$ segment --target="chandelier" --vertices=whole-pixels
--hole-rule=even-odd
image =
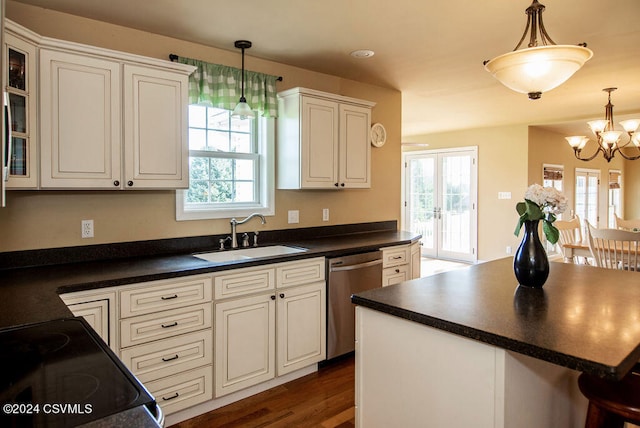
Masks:
[[[513,51],[483,62],[485,69],[504,85],[517,92],[528,94],[529,99],[539,99],[543,93],[555,88],[566,81],[592,57],[593,52],[586,48],[586,42],[579,45],[558,45],[549,37],[543,23],[542,16],[545,6],[534,0],[532,4],[526,9],[527,19],[526,27],[521,39]],[[530,30],[528,47],[518,50],[524,41]]]
[[[599,120],[589,121],[588,124],[596,139],[598,145],[595,153],[591,156],[585,158],[581,157],[581,152],[589,140],[587,136],[575,136],[565,137],[569,144],[574,150],[575,157],[584,161],[589,161],[594,159],[600,151],[609,163],[618,151],[623,158],[630,160],[635,160],[640,159],[640,133],[636,132],[640,124],[640,119],[634,119],[626,120],[620,122],[628,137],[628,141],[622,143],[621,139],[624,132],[614,130],[613,107],[611,103],[611,93],[618,88],[606,88],[602,91],[608,92],[608,102],[605,108],[605,120]],[[621,150],[630,144],[632,143],[638,153],[635,156],[626,154]]]

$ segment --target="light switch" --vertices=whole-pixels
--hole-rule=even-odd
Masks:
[[[511,199],[511,192],[498,192],[498,199]]]

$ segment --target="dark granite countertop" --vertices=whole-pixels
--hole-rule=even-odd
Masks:
[[[560,263],[551,263],[550,275],[542,290],[518,287],[513,271],[513,258],[506,258],[458,270],[410,281],[396,285],[368,291],[352,296],[353,303],[445,331],[576,370],[611,379],[621,379],[640,358],[640,273],[609,270],[589,266]]]
[[[182,254],[170,255],[143,256],[136,254],[130,257],[121,257],[111,260],[96,260],[0,270],[0,329],[20,325],[57,319],[73,316],[58,295],[64,293],[176,277],[214,272],[218,271],[321,256],[335,257],[357,252],[369,251],[383,247],[411,243],[418,239],[420,235],[394,230],[376,230],[369,232],[346,233],[342,235],[320,234],[323,238],[311,239],[300,234],[291,234],[293,241],[263,242],[263,246],[277,243],[307,248],[306,252],[272,257],[222,263],[214,263],[195,258],[181,247]],[[205,251],[205,248],[198,247],[195,252]]]

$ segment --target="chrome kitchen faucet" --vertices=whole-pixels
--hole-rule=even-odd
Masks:
[[[236,235],[237,226],[245,223],[251,219],[258,216],[261,220],[262,224],[266,224],[266,218],[261,214],[257,213],[253,213],[244,219],[240,221],[236,220],[236,218],[232,218],[230,221],[231,227],[231,248],[234,249],[238,248],[237,236]]]

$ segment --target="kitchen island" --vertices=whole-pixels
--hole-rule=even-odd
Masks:
[[[483,427],[583,427],[587,403],[577,388],[577,375],[584,372],[611,379],[622,378],[640,357],[640,276],[633,272],[614,271],[563,263],[552,263],[550,275],[542,290],[518,287],[512,270],[512,257],[354,295],[351,300],[357,305],[356,358],[356,421],[358,426]]]

